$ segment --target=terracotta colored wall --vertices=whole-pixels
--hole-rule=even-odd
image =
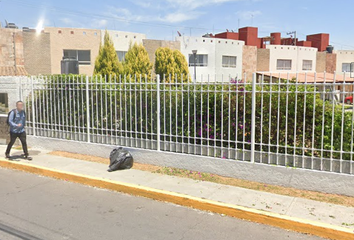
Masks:
[[[239,33],[231,32],[223,32],[225,33],[220,33],[215,35],[215,38],[221,38],[226,39],[239,40]]]
[[[281,40],[281,45],[293,45],[295,40],[292,38],[285,38]],[[298,42],[298,39],[296,39],[296,42]]]
[[[299,41],[298,43],[297,41],[297,46],[312,47],[312,42],[308,41]]]
[[[311,41],[312,43],[312,47],[318,48],[318,51],[326,51],[326,49],[329,44],[329,34],[315,34],[313,35],[308,35],[307,37],[307,41]]]
[[[252,46],[259,46],[258,33],[258,28],[252,27],[247,27],[239,29],[239,40],[245,41],[245,45]]]
[[[271,39],[272,37],[271,44],[274,45],[280,45],[281,43],[281,33],[271,33]]]
[[[243,58],[242,69],[243,77],[241,78],[244,78],[245,73],[246,75],[246,79],[247,81],[251,81],[252,79],[252,74],[257,71],[257,47],[255,46],[243,46]]]

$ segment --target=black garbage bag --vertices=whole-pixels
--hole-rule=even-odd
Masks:
[[[132,156],[129,152],[125,150],[121,147],[120,147],[112,150],[112,151],[110,154],[110,163],[108,171],[110,172],[120,170],[128,169],[132,168],[133,164],[134,161]]]

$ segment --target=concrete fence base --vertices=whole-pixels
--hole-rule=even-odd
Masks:
[[[269,184],[300,189],[336,194],[340,194],[354,197],[354,188],[353,186],[354,176],[351,175],[320,171],[270,165],[232,160],[220,159],[208,157],[162,152],[133,148],[125,148],[131,152],[136,162],[161,166],[172,167],[215,174],[227,177],[230,177]],[[102,157],[108,157],[110,152],[115,146],[110,145],[96,144],[74,141],[28,136],[29,145],[32,147],[56,151],[63,151]]]

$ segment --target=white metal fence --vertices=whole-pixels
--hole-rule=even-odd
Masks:
[[[343,104],[346,97],[354,95],[352,82],[338,82],[334,79],[307,81],[302,82],[298,79],[293,79],[255,73],[250,81],[243,81],[227,78],[220,82],[211,82],[208,77],[202,78],[200,82],[194,83],[180,77],[160,77],[150,80],[144,76],[124,77],[65,77],[61,76],[45,78],[34,77],[27,81],[22,81],[20,89],[22,96],[27,103],[28,133],[37,136],[95,143],[115,145],[221,158],[298,168],[353,174],[353,165],[354,112],[352,106]],[[339,93],[334,96],[333,91],[339,89]]]

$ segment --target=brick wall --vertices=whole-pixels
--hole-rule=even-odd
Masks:
[[[0,66],[7,67],[14,67],[15,65],[15,59],[16,61],[16,66],[22,66],[24,65],[23,42],[23,35],[21,30],[0,28]],[[16,54],[15,52],[16,49]]]
[[[79,74],[93,75],[95,61],[97,57],[101,43],[101,30],[91,29],[64,28],[47,28],[43,31],[50,34],[51,64],[51,74],[61,74],[61,61],[63,57],[63,50],[90,50],[91,54],[91,63],[88,65],[79,65]]]
[[[269,72],[270,68],[270,50],[268,49],[258,49],[257,52],[257,71],[260,71]]]
[[[317,56],[316,71],[318,72],[322,72],[326,71],[326,54],[328,53],[324,52],[317,52]]]
[[[24,53],[25,59],[24,64],[27,71],[30,75],[51,74],[51,62],[50,39],[50,35],[47,33],[36,34],[35,32],[23,32],[24,44]]]
[[[330,73],[334,73],[336,70],[337,55],[334,53],[331,54],[327,53],[326,56],[326,72]]]
[[[337,55],[334,53],[330,54],[326,52],[317,52],[317,57],[316,72],[324,72],[333,73],[336,71]]]
[[[256,72],[258,70],[256,69],[257,63],[257,47],[255,46],[245,46],[247,45],[243,46],[243,58],[242,71],[243,75],[242,78],[243,80],[246,73],[246,81],[251,81],[252,79],[252,73]]]
[[[180,50],[180,42],[176,41],[169,41],[159,40],[143,39],[143,44],[148,53],[150,60],[154,65],[155,63],[155,53],[158,48],[162,47],[166,47],[170,48],[174,50]]]

